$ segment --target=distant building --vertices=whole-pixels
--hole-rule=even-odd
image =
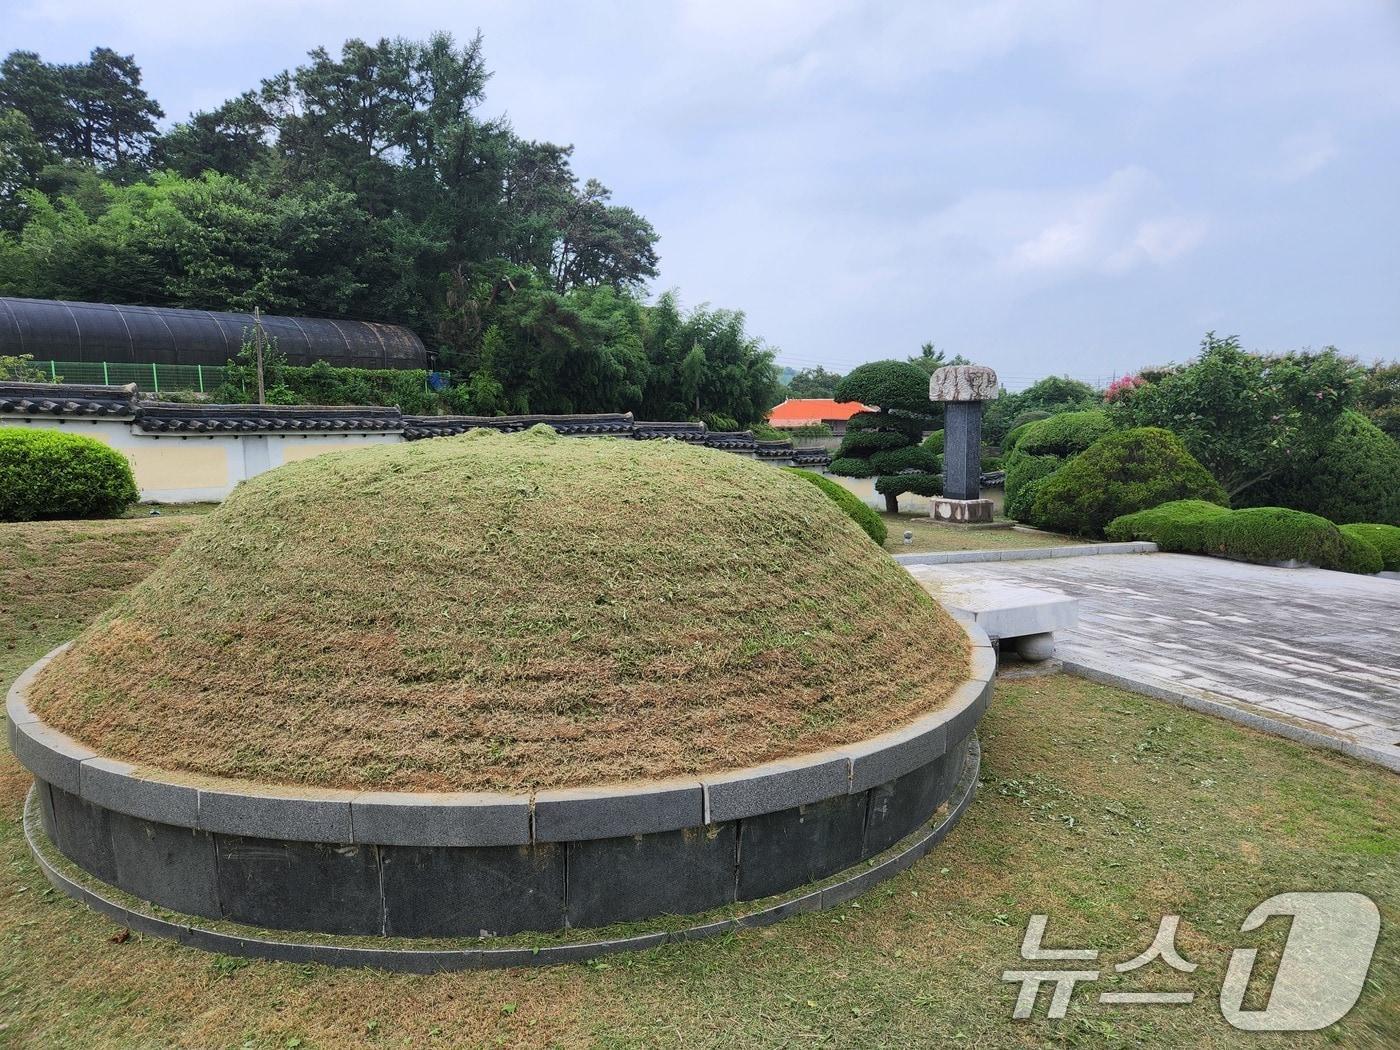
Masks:
[[[780,429],[793,429],[824,424],[830,427],[834,436],[845,435],[848,420],[857,413],[874,410],[858,402],[839,402],[832,399],[818,398],[785,399],[771,410],[767,421],[772,427]]]

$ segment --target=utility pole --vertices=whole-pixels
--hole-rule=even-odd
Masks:
[[[254,329],[253,338],[256,360],[257,390],[258,394],[257,403],[261,405],[265,403],[264,366],[264,331],[261,323],[259,307],[255,306],[254,311]]]

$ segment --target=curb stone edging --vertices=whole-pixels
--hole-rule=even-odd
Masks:
[[[706,775],[653,782],[512,794],[367,791],[267,785],[199,778],[182,783],[100,755],[45,725],[26,705],[26,690],[43,667],[72,643],[59,646],[27,669],[11,686],[6,703],[11,747],[20,762],[40,779],[96,805],[137,818],[214,833],[317,843],[410,846],[508,846],[614,838],[677,830],[794,808],[853,793],[909,772],[943,755],[948,744],[968,736],[986,708],[996,670],[996,654],[986,633],[975,624],[958,620],[970,644],[969,675],[941,708],[877,737],[813,753]]]
[[[435,949],[386,949],[239,936],[134,910],[84,885],[55,868],[36,841],[41,834],[31,814],[38,786],[31,786],[25,801],[22,824],[28,849],[48,881],[59,891],[133,930],[187,946],[239,957],[378,969],[419,974],[476,969],[551,965],[583,961],[604,955],[702,939],[773,924],[790,915],[832,909],[909,868],[940,842],[957,824],[977,791],[981,747],[975,736],[970,739],[964,768],[945,814],[936,824],[928,825],[900,850],[871,866],[858,864],[851,876],[821,889],[799,889],[794,895],[756,911],[675,931],[658,931],[621,938],[528,948]]]
[[[1128,541],[1111,543],[1089,543],[1077,545],[1035,548],[1022,548],[895,554],[894,559],[902,565],[929,565],[997,561],[1007,561],[1111,555],[1157,553],[1159,548],[1155,543],[1144,541]]]

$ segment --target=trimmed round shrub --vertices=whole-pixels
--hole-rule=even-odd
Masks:
[[[1060,413],[1024,423],[1004,440],[1005,500],[1004,515],[1030,524],[1035,500],[1045,479],[1072,457],[1081,452],[1112,428],[1107,415],[1098,409]]]
[[[1029,455],[1017,447],[1005,457],[1005,470],[1004,489],[1005,493],[1004,512],[1006,517],[1019,521],[1028,521],[1034,499],[1044,481],[1065,462],[1060,457],[1052,455],[1037,456]]]
[[[1264,564],[1294,560],[1329,569],[1341,568],[1347,562],[1342,534],[1333,523],[1319,516],[1286,508],[1266,507],[1237,510],[1207,523],[1203,528],[1207,553],[1244,561]]]
[[[129,463],[122,455],[94,438],[48,429],[0,428],[0,521],[24,521],[46,519],[115,517],[137,501],[138,493]]]
[[[883,546],[887,536],[887,527],[876,511],[867,505],[854,493],[837,483],[816,473],[798,468],[784,468],[788,472],[816,486],[857,524],[878,545]]]
[[[879,475],[896,475],[906,472],[915,472],[935,474],[941,469],[941,464],[938,456],[918,446],[908,446],[899,448],[880,451],[870,455],[869,462]]]
[[[1201,554],[1206,552],[1204,532],[1206,524],[1231,512],[1226,508],[1212,502],[1201,500],[1177,500],[1149,509],[1122,516],[1111,521],[1105,529],[1105,534],[1109,540],[1122,541],[1143,540],[1155,543],[1164,551]]]
[[[944,452],[945,430],[939,429],[926,436],[921,442],[921,446],[933,454],[941,456]]]
[[[931,410],[928,375],[911,363],[894,360],[881,360],[860,365],[847,374],[839,383],[835,391],[836,400],[844,402],[857,401],[868,406],[877,406],[885,412],[902,410],[928,415]]]
[[[832,474],[862,478],[875,476],[900,478],[909,473],[936,473],[939,468],[938,456],[919,446],[924,431],[931,423],[931,405],[928,399],[928,374],[908,362],[889,360],[866,363],[853,370],[838,385],[834,396],[841,401],[858,401],[879,411],[858,413],[849,420],[846,435],[829,469]],[[893,481],[882,488],[888,512],[898,511],[898,494],[909,489],[891,488]]]
[[[1342,534],[1359,538],[1371,544],[1378,552],[1382,560],[1383,571],[1400,572],[1400,526],[1371,523],[1351,523],[1339,526]]]
[[[1359,413],[1350,410],[1342,415],[1335,433],[1320,457],[1281,473],[1243,491],[1239,499],[1252,506],[1277,505],[1315,513],[1338,523],[1380,523],[1400,525],[1400,444]]]
[[[1375,546],[1360,536],[1342,531],[1343,555],[1340,567],[1342,571],[1358,574],[1373,575],[1382,571],[1384,563],[1381,554]]]
[[[1055,455],[1063,458],[1080,453],[1113,429],[1107,414],[1099,409],[1060,413],[1029,424],[1016,443],[1016,449],[1032,455]]]
[[[1030,423],[1048,418],[1055,413],[1047,410],[1027,410],[1019,413],[1012,418],[1009,424],[1008,435],[1013,432]]]
[[[865,457],[880,451],[902,448],[907,445],[907,438],[898,432],[877,430],[855,430],[847,433],[841,446],[842,451],[853,456]]]
[[[878,477],[875,484],[876,491],[884,495],[897,495],[908,492],[927,497],[941,495],[943,490],[942,484],[943,480],[940,474],[913,472]]]
[[[868,460],[851,457],[836,457],[829,466],[830,472],[837,475],[855,478],[868,478],[874,476],[875,472]]]
[[[1032,423],[1039,420],[1032,420],[1009,431],[1002,441],[1001,446],[1003,453],[1009,453],[1014,450]],[[1049,418],[1047,414],[1041,418]]]
[[[1030,523],[1054,531],[1099,536],[1113,519],[1174,500],[1197,499],[1224,505],[1228,501],[1222,487],[1171,432],[1160,428],[1137,428],[1104,435],[1042,482],[1031,505]],[[1060,417],[1053,417],[1034,426],[1043,427]]]

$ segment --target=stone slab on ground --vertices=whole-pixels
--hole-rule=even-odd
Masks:
[[[1059,631],[1076,623],[1079,615],[1077,599],[1058,591],[964,573],[962,564],[952,567],[906,564],[906,569],[957,618],[973,622],[995,640]]]
[[[1057,655],[1067,667],[1112,675],[1129,688],[1185,703],[1190,697],[1217,714],[1400,768],[1400,583],[1383,579],[1308,568],[1286,569],[1198,556],[1162,554],[969,563],[945,567],[910,567],[917,579],[940,573],[963,580],[1040,588],[1081,600],[1079,623],[1056,633]]]
[[[1158,552],[1157,544],[1144,541],[1128,541],[1115,543],[1086,543],[1061,546],[948,551],[895,554],[895,560],[906,566],[946,564],[987,561],[1005,561],[1072,557],[1086,557],[1135,553],[1145,554]]]

